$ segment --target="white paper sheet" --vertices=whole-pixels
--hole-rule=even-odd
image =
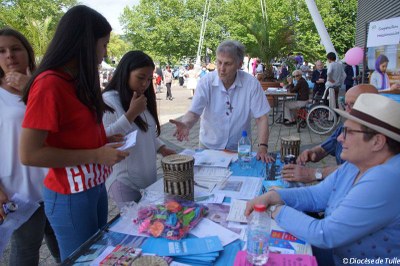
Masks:
[[[183,155],[187,155],[194,156],[196,152],[194,150],[188,149],[184,149],[184,150],[179,153],[179,154]]]
[[[227,221],[237,222],[242,223],[247,223],[247,220],[245,214],[244,216],[244,212],[246,208],[246,204],[247,202],[242,200],[232,199],[229,212],[227,217]]]
[[[133,223],[133,221],[127,218],[122,217],[119,221],[109,228],[110,231],[121,233],[129,235],[139,236],[143,236],[147,237],[149,236],[138,232],[138,225]]]
[[[195,166],[199,166],[216,167],[228,168],[228,167],[230,163],[237,155],[234,153],[229,153],[224,151],[212,150],[204,150],[202,151],[194,154],[195,162]]]
[[[225,197],[225,195],[223,194],[210,194],[212,195],[199,196],[194,199],[197,203],[206,204],[212,203],[217,204],[222,204]]]
[[[262,178],[255,177],[235,176],[230,176],[225,182],[216,187],[213,191],[213,193],[220,193],[225,194],[226,197],[230,197],[233,199],[241,199],[250,200],[257,196],[261,188],[262,182]]]
[[[33,213],[37,210],[40,205],[38,203],[30,201],[21,195],[17,193],[12,196],[10,200],[15,202],[18,206],[18,209],[14,212],[8,214],[2,225],[0,225],[0,257],[3,253],[13,232],[17,229],[31,217]]]
[[[137,130],[134,131],[125,136],[125,141],[124,145],[118,148],[117,149],[122,151],[130,148],[134,146],[135,146],[136,142],[137,132]]]
[[[192,234],[200,238],[203,237],[214,236],[218,236],[218,237],[221,241],[222,245],[224,246],[234,241],[240,237],[239,235],[214,222],[206,218],[204,218],[200,221],[201,222],[195,226],[190,232],[190,234]]]
[[[230,176],[232,173],[228,168],[216,167],[196,166],[194,168],[194,177],[197,178],[205,178],[222,179]]]

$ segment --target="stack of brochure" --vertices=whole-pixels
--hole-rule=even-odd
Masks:
[[[213,265],[223,249],[221,242],[218,237],[214,236],[213,237],[195,238],[187,238],[179,240],[170,240],[162,238],[148,238],[143,244],[141,248],[144,253],[156,253],[156,255],[173,257],[174,261],[192,265]]]
[[[232,174],[229,168],[230,163],[237,158],[237,154],[228,152],[215,150],[204,150],[196,152],[196,151],[186,149],[180,153],[182,154],[194,156],[194,179],[198,186],[208,188],[210,192],[214,187],[223,182]]]

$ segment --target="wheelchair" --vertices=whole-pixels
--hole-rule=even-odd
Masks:
[[[328,134],[336,127],[340,120],[340,118],[333,109],[336,104],[335,99],[335,93],[333,88],[327,88],[322,96],[316,94],[313,101],[305,106],[300,108],[297,112],[296,116],[296,120],[297,132],[300,132],[300,128],[306,128],[307,125],[310,130],[317,134]]]

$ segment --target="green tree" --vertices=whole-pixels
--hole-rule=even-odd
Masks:
[[[8,26],[17,30],[24,34],[31,43],[36,53],[39,57],[43,54],[49,43],[59,20],[67,9],[77,4],[77,0],[37,0],[33,1],[29,0],[0,0],[0,27]]]
[[[207,47],[214,51],[221,41],[228,38],[241,41],[246,47],[250,55],[262,58],[268,64],[273,57],[283,58],[290,52],[302,52],[308,60],[312,60],[325,58],[326,51],[320,42],[320,38],[304,1],[294,0],[265,0],[266,10],[266,16],[262,15],[260,2],[252,0],[212,0],[205,33],[203,49]],[[141,0],[139,4],[130,8],[125,8],[121,20],[127,39],[134,49],[144,50],[153,56],[155,60],[164,62],[177,61],[185,57],[194,59],[196,54],[204,8],[204,0],[159,0],[149,1]],[[329,34],[340,57],[354,44],[357,0],[315,0]]]
[[[275,57],[281,57],[285,55],[292,49],[293,39],[293,24],[291,14],[291,5],[289,1],[271,0],[264,1],[265,5],[265,11],[264,16],[261,7],[261,3],[250,0],[229,0],[229,8],[232,18],[229,25],[229,29],[232,37],[239,40],[245,44],[250,55],[254,57],[258,57],[268,64]]]
[[[322,0],[315,0],[323,21],[334,46],[340,58],[342,58],[348,49],[353,47],[355,42],[355,37],[357,4],[357,0],[332,0],[328,1]],[[301,52],[310,60],[325,59],[326,57],[326,53],[325,49],[321,43],[320,38],[307,7],[304,1],[293,1],[293,5],[296,6],[296,17],[298,18],[295,27],[296,51]]]
[[[204,0],[173,0],[167,1],[161,0],[149,1],[141,0],[139,4],[130,8],[125,8],[121,19],[127,40],[131,43],[134,49],[139,49],[148,52],[157,61],[172,63],[177,62],[184,57],[194,59],[196,55],[204,6]],[[223,12],[224,1],[213,1],[210,12],[205,38],[204,46],[214,50],[219,40],[228,36],[223,24],[219,18]]]
[[[117,62],[121,59],[124,54],[130,50],[130,45],[125,41],[118,35],[112,32],[111,31],[110,41],[108,47],[108,58],[111,58],[111,64],[114,59],[115,61],[116,62]]]

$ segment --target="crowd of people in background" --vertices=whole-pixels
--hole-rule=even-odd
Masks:
[[[311,99],[315,99],[315,97],[322,97],[326,88],[330,87],[334,88],[337,107],[338,105],[339,88],[345,87],[345,91],[356,85],[361,83],[363,74],[358,65],[354,66],[347,64],[343,61],[336,62],[336,53],[328,53],[327,57],[316,61],[312,64],[300,53],[295,54],[289,52],[288,57],[280,60],[275,59],[271,64],[267,64],[257,57],[251,59],[249,55],[245,56],[241,70],[250,73],[260,81],[274,81],[281,82],[285,88],[292,84],[296,85],[298,80],[290,73],[296,70],[300,70],[302,76],[307,82],[312,93]],[[178,80],[179,86],[184,87],[191,91],[192,98],[196,89],[198,81],[207,73],[215,70],[215,65],[211,63],[199,66],[189,62],[188,64],[177,66],[173,68],[168,64],[163,67],[156,65],[153,76],[153,86],[156,94],[161,93],[166,90],[166,100],[173,100],[172,91],[172,84],[173,80]],[[388,58],[384,55],[380,55],[376,62],[375,71],[369,73],[367,80],[380,90],[384,89],[399,89],[400,85],[396,84],[390,85],[388,76],[386,70],[388,62]],[[100,68],[100,87],[104,89],[112,78],[115,68],[111,69],[104,69]]]
[[[142,51],[129,51],[122,58],[115,70],[99,70],[99,66],[107,54],[107,46],[110,39],[111,26],[103,16],[89,7],[78,5],[67,11],[60,21],[51,42],[38,67],[29,41],[17,31],[10,29],[0,30],[0,126],[2,142],[0,172],[0,205],[7,203],[16,192],[38,204],[32,215],[11,237],[11,265],[38,265],[40,245],[44,237],[57,261],[63,261],[87,240],[107,224],[109,194],[121,209],[125,202],[141,200],[140,190],[155,182],[157,154],[164,156],[176,153],[160,140],[161,128],[158,118],[156,95],[166,88],[166,100],[173,100],[172,84],[174,79],[192,91],[193,100],[190,108],[180,120],[170,120],[176,127],[175,137],[180,141],[187,140],[195,123],[200,120],[199,144],[200,148],[236,151],[242,131],[246,130],[251,138],[251,118],[257,123],[258,148],[255,158],[268,163],[274,160],[268,150],[270,107],[259,82],[270,76],[287,84],[286,88],[297,95],[297,100],[287,104],[283,114],[287,124],[293,124],[293,110],[304,106],[309,100],[311,84],[314,89],[313,95],[322,94],[329,86],[335,91],[337,100],[339,89],[344,85],[348,91],[346,111],[334,109],[341,116],[348,119],[334,138],[340,143],[341,167],[323,173],[323,181],[317,185],[299,189],[271,191],[249,202],[246,211],[247,216],[253,209],[254,204],[277,205],[272,212],[278,224],[317,247],[328,250],[326,258],[339,262],[345,256],[364,258],[363,252],[372,245],[377,256],[384,257],[389,251],[399,254],[400,223],[398,201],[400,146],[399,104],[376,93],[376,90],[400,89],[399,83],[391,85],[387,72],[388,58],[384,55],[378,56],[369,87],[356,86],[360,81],[360,71],[357,66],[347,66],[337,61],[335,52],[326,54],[327,67],[318,59],[313,69],[300,53],[289,55],[295,69],[285,63],[268,69],[260,59],[245,56],[245,46],[238,41],[228,40],[221,42],[216,51],[216,64],[198,66],[190,64],[174,69],[168,64],[164,70]],[[331,144],[303,152],[298,162],[316,161],[328,153],[337,155],[337,144]],[[125,150],[119,150],[126,135],[137,130],[137,145]],[[325,211],[325,219],[315,220],[302,213],[308,211]],[[282,174],[294,177],[294,168],[286,168]],[[0,222],[7,218],[5,211],[0,207]],[[296,226],[294,220],[303,222]]]
[[[334,88],[336,98],[339,94],[339,89],[344,87],[346,92],[352,87],[362,82],[363,74],[365,78],[365,82],[372,84],[379,90],[390,89],[400,89],[400,84],[396,83],[390,84],[389,75],[386,73],[389,60],[387,56],[383,54],[379,55],[375,63],[375,71],[370,71],[367,66],[365,75],[358,65],[351,65],[346,63],[345,60],[338,61],[335,53],[330,52],[325,59],[316,60],[313,65],[298,52],[295,56],[292,52],[285,58],[279,60],[275,59],[269,65],[270,69],[266,68],[267,64],[259,58],[248,58],[244,60],[245,64],[242,68],[242,70],[252,74],[260,81],[274,81],[281,82],[285,85],[290,83],[293,78],[290,71],[300,70],[305,80],[309,81],[308,83],[313,92],[313,97],[317,94],[322,96],[326,88],[330,87]],[[289,76],[290,80],[287,79]]]

